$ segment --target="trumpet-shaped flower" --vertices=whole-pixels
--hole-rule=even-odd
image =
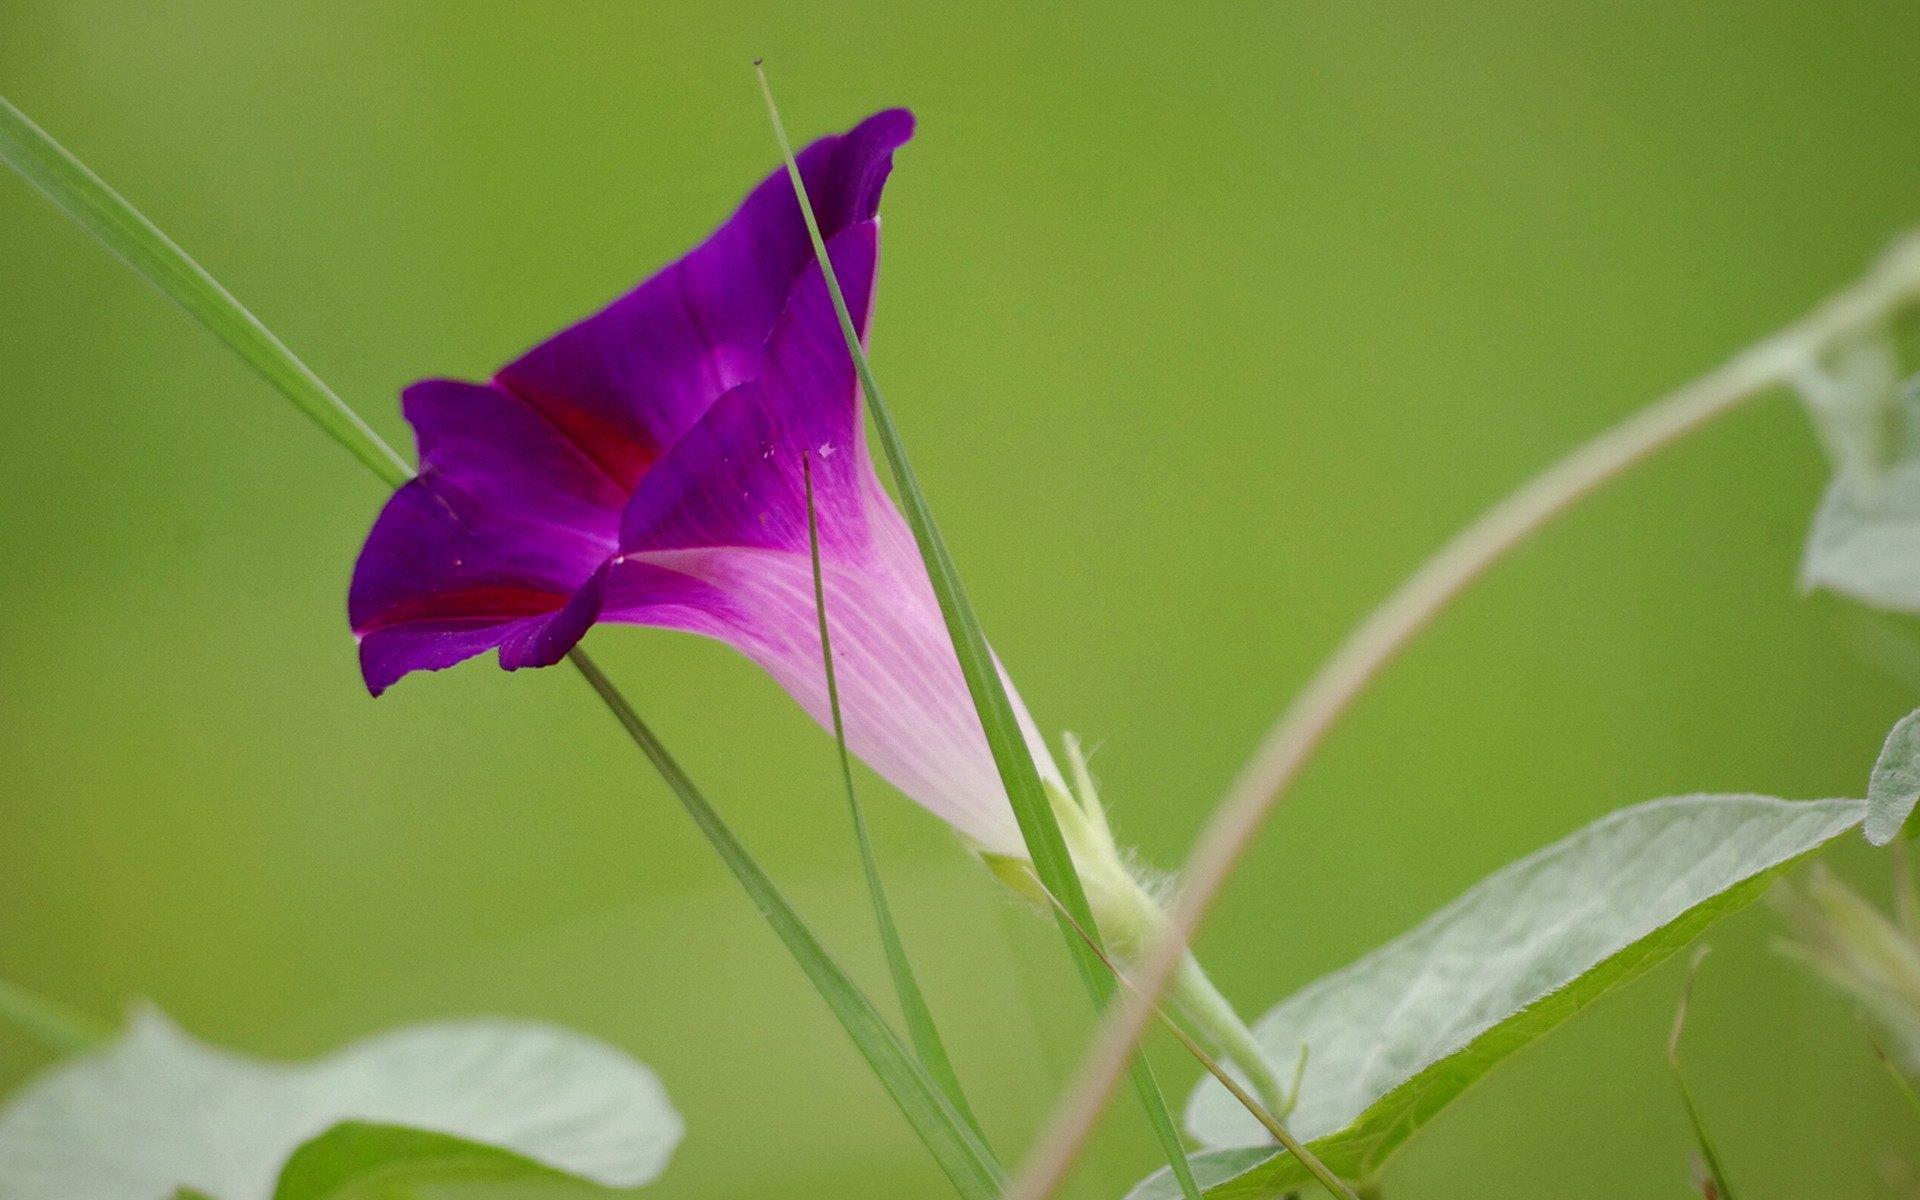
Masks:
[[[895,785],[993,854],[1025,853],[914,540],[876,475],[865,441],[856,376],[790,184],[776,171],[704,243],[601,311],[534,348],[483,384],[431,379],[407,388],[402,405],[419,441],[420,475],[393,494],[369,535],[350,585],[349,613],[367,686],[377,694],[411,671],[440,669],[495,648],[505,669],[555,664],[600,620],[659,627],[719,638],[759,664],[823,725],[830,721],[812,589],[802,462],[810,458],[849,747]],[[879,234],[877,208],[895,149],[912,136],[912,115],[892,109],[811,145],[797,157],[835,269],[863,341],[873,301]],[[1022,711],[1041,772],[1059,789],[1059,772]]]
[[[601,620],[679,630],[722,640],[759,664],[822,725],[832,724],[814,591],[805,476],[810,469],[847,745],[898,788],[971,839],[1000,878],[1045,906],[914,538],[877,475],[866,444],[857,376],[790,181],[776,171],[701,245],[608,307],[529,351],[483,384],[431,379],[406,389],[402,404],[419,442],[420,475],[396,491],[374,525],[355,569],[348,605],[367,685],[377,694],[411,671],[441,669],[495,648],[505,669],[555,664]],[[891,109],[804,149],[797,161],[861,342],[865,341],[876,281],[879,200],[897,148],[912,136],[911,114]],[[1076,790],[1070,791],[1009,682],[1013,703],[1101,927],[1124,955],[1134,953],[1163,926],[1162,910],[1115,844],[1076,750]],[[1248,1071],[1260,1092],[1277,1103],[1282,1093],[1240,1020],[1190,959],[1173,987],[1177,1007]]]

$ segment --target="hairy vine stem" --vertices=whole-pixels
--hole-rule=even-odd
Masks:
[[[1413,639],[1488,569],[1586,496],[1664,447],[1795,376],[1842,340],[1869,331],[1903,304],[1920,297],[1920,231],[1902,236],[1867,274],[1800,320],[1753,345],[1711,372],[1620,422],[1526,482],[1445,543],[1354,629],[1279,717],[1213,813],[1189,857],[1164,935],[1141,960],[1130,991],[1113,1010],[1016,1180],[1010,1200],[1048,1200],[1062,1187],[1089,1138],[1198,928],[1273,809],[1342,715]]]

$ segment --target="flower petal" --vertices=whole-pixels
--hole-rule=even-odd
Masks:
[[[751,192],[734,215],[700,246],[604,310],[543,343],[498,373],[497,381],[546,415],[631,490],[646,470],[725,390],[756,376],[767,337],[795,283],[814,258],[797,203],[783,170],[777,170]],[[798,161],[826,238],[874,217],[895,149],[911,137],[914,119],[903,109],[878,112],[845,134],[819,139],[802,152]]]
[[[360,641],[363,675],[376,694],[412,669],[439,669],[505,643],[525,648],[510,665],[532,665],[550,618],[561,612],[611,553],[624,492],[558,430],[512,395],[496,387],[429,380],[408,389],[403,404],[420,442],[422,473],[391,496],[362,549],[349,594],[349,619]]]
[[[818,269],[798,286],[770,341],[762,376],[723,395],[647,475],[622,518],[621,553],[609,570],[602,619],[679,629],[721,639],[763,666],[822,726],[830,724],[808,550],[802,457],[811,461],[842,704],[850,750],[922,805],[995,853],[1022,854],[1022,843],[916,546],[874,472],[862,438],[855,374]],[[852,306],[864,313],[871,299],[878,230],[868,222],[840,233],[828,248]],[[1023,711],[1029,742],[1046,777],[1057,782],[1059,773]],[[655,573],[645,581],[631,573],[644,566]]]
[[[819,273],[790,183],[778,171],[753,190],[732,218],[699,247],[602,312],[538,346],[485,386],[432,380],[409,389],[404,404],[419,437],[422,475],[389,500],[358,562],[348,604],[366,680],[375,695],[411,670],[443,668],[498,646],[503,667],[548,665],[563,656],[600,615],[606,578],[598,573],[615,547],[620,512],[652,463],[727,389],[761,370],[769,338],[800,279]],[[889,110],[803,150],[800,165],[827,235],[865,228],[866,260],[846,263],[858,323],[864,329],[872,275],[872,221],[896,148],[911,136],[914,120],[903,110]],[[629,598],[655,577],[635,565],[621,569],[617,591]],[[643,611],[646,603],[628,600],[627,611]]]
[[[873,478],[860,423],[857,379],[817,264],[799,283],[769,340],[761,378],[736,387],[720,399],[643,481],[621,517],[620,545],[623,553],[728,546],[806,552],[807,539],[800,455],[811,458],[819,503],[838,505],[831,527],[836,537],[861,537],[866,529],[864,484]],[[863,325],[871,304],[878,248],[876,223],[867,221],[835,236],[828,249],[856,322]]]

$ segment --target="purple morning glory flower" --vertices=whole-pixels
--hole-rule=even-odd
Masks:
[[[812,590],[801,460],[810,458],[849,747],[899,788],[993,853],[1025,854],[914,541],[875,473],[865,442],[856,377],[789,182],[776,170],[707,241],[603,310],[537,346],[483,384],[427,379],[404,391],[403,410],[417,434],[421,473],[392,496],[368,536],[352,580],[348,609],[367,686],[377,694],[411,671],[443,668],[494,648],[505,669],[555,664],[600,620],[652,626],[716,637],[756,661],[824,725],[829,718]],[[877,264],[878,205],[895,149],[912,136],[911,113],[890,109],[808,147],[797,158],[857,327],[865,340]],[[1060,775],[1022,711],[1037,761],[1057,787]]]

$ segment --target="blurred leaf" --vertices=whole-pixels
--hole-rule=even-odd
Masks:
[[[445,1134],[400,1126],[345,1122],[301,1146],[286,1164],[272,1200],[492,1200],[509,1194],[515,1200],[601,1200],[638,1194],[634,1190],[609,1188],[557,1170],[516,1153]]]
[[[1823,588],[1889,611],[1920,612],[1920,397],[1912,383],[1902,389],[1896,381],[1892,350],[1880,342],[1857,346],[1831,370],[1808,370],[1800,380],[1800,390],[1835,467],[1835,475],[1818,509],[1807,540],[1801,570],[1803,588]]]
[[[1877,845],[1886,844],[1905,829],[1909,837],[1915,832],[1910,823],[1916,804],[1920,799],[1920,709],[1894,724],[1871,772],[1867,796],[1868,813],[1864,826],[1867,839]]]
[[[1882,1045],[1899,1069],[1920,1076],[1920,946],[1867,900],[1823,869],[1816,868],[1804,878],[1786,881],[1772,899],[1793,929],[1794,937],[1780,946],[1857,1002],[1877,1030],[1876,1045]]]
[[[1803,559],[1800,582],[1808,589],[1823,588],[1884,609],[1920,613],[1920,460],[1895,464],[1869,484],[1836,478],[1817,512]]]
[[[1311,1051],[1292,1127],[1332,1169],[1347,1178],[1367,1179],[1418,1129],[1502,1060],[1677,950],[1709,923],[1753,900],[1779,871],[1861,821],[1865,804],[1843,800],[1792,803],[1763,796],[1676,797],[1627,808],[1497,872],[1404,936],[1301,990],[1269,1013],[1256,1028],[1271,1058],[1289,1060],[1304,1042]],[[1270,1146],[1203,1153],[1192,1160],[1215,1198],[1279,1196],[1307,1179],[1297,1162]],[[1204,1081],[1190,1101],[1187,1126],[1197,1137],[1215,1146],[1244,1146],[1263,1140],[1260,1130],[1216,1083]],[[1157,1200],[1174,1194],[1162,1174],[1136,1187],[1132,1200]]]
[[[0,1113],[0,1194],[14,1200],[153,1200],[179,1187],[219,1200],[267,1200],[284,1163],[299,1145],[348,1119],[440,1129],[449,1142],[506,1152],[542,1168],[610,1187],[634,1187],[659,1175],[682,1133],[682,1123],[652,1072],[622,1052],[578,1034],[533,1022],[486,1019],[423,1024],[375,1036],[308,1064],[264,1063],[195,1041],[153,1008],[136,1011],[125,1034],[100,1050],[72,1060],[30,1085]]]

